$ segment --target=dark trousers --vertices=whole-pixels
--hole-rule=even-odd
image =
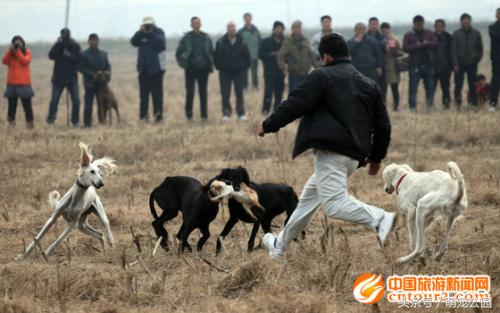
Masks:
[[[423,80],[425,91],[426,98],[426,102],[427,106],[433,106],[434,80],[434,70],[432,65],[411,65],[409,71],[409,105],[410,109],[416,109],[416,103],[418,87],[420,80]]]
[[[26,122],[30,123],[33,122],[33,112],[32,107],[31,98],[27,97],[29,98],[21,98],[21,102],[25,113]],[[15,121],[16,113],[17,109],[18,97],[9,97],[8,100],[8,120],[9,122],[13,122]]]
[[[92,115],[94,98],[98,99],[97,98],[97,91],[94,87],[90,87],[86,86],[85,88],[84,101],[84,110],[83,114],[84,126],[87,127],[91,127],[92,121]],[[98,120],[100,124],[104,123],[104,117],[102,114],[101,109],[98,103]]]
[[[247,89],[249,84],[249,78],[248,76],[250,75],[252,82],[252,86],[257,89],[258,87],[258,59],[254,59],[256,60],[251,60],[251,65],[246,74],[244,80],[244,88]]]
[[[394,83],[390,84],[384,83],[385,87],[381,92],[383,93],[383,97],[384,103],[386,103],[387,93],[388,89],[387,86],[390,86],[391,91],[393,99],[393,109],[396,110],[398,109],[400,100],[399,89],[399,83]]]
[[[288,81],[289,79],[289,88],[288,93],[290,94],[291,91],[298,85],[303,81],[306,76],[307,75],[301,75],[289,74]]]
[[[490,91],[491,89],[491,97],[490,95],[491,104],[496,107],[498,103],[498,99],[500,88],[500,61],[493,61],[492,64],[492,77]]]
[[[475,84],[477,76],[477,70],[478,72],[477,64],[472,65],[459,65],[458,72],[455,72],[455,101],[458,107],[462,104],[462,89],[464,82],[464,78],[466,74],[467,79],[469,90],[470,100],[473,106],[477,106],[478,104],[477,94]]]
[[[207,106],[207,88],[208,78],[210,73],[210,69],[191,69],[189,68],[185,70],[185,80],[186,94],[185,113],[187,118],[192,120],[193,116],[193,105],[195,86],[195,82],[198,81],[198,87],[200,102],[200,114],[202,119],[208,119]]]
[[[284,75],[280,73],[276,73],[272,75],[264,75],[264,82],[265,83],[264,90],[264,94],[262,112],[267,114],[271,109],[271,105],[273,101],[273,95],[274,97],[274,104],[273,111],[279,105],[280,105],[283,97],[284,87]]]
[[[447,109],[450,107],[451,96],[450,93],[450,86],[451,70],[445,70],[438,73],[435,73],[434,86],[434,92],[437,90],[438,84],[440,85],[442,93],[442,103],[444,108]]]
[[[148,108],[149,96],[151,93],[153,105],[153,114],[156,122],[163,120],[163,82],[164,70],[153,74],[143,73],[139,73],[140,100],[140,112],[139,116],[141,120],[148,120]]]
[[[222,109],[223,115],[227,116],[231,116],[232,112],[232,107],[230,102],[231,92],[231,85],[234,84],[234,88],[236,97],[236,109],[238,116],[245,115],[244,100],[243,92],[244,86],[244,81],[246,74],[246,70],[219,70],[219,77],[222,100]]]
[[[80,104],[78,83],[75,82],[70,85],[64,86],[54,83],[52,85],[52,95],[49,107],[49,110],[47,119],[47,123],[50,124],[54,123],[55,119],[56,119],[59,101],[65,87],[70,94],[72,104],[71,119],[71,123],[74,125],[78,125],[79,121],[79,110]]]

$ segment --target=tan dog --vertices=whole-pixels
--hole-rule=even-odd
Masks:
[[[106,120],[108,113],[109,115],[109,125],[113,124],[112,123],[112,116],[111,109],[115,110],[117,116],[118,124],[120,121],[120,117],[118,109],[118,104],[115,97],[113,92],[109,86],[110,76],[111,76],[109,71],[99,71],[95,73],[94,78],[97,91],[98,113],[98,117],[99,123],[104,124]]]

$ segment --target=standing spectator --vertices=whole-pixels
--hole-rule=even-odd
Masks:
[[[92,110],[94,98],[96,98],[98,93],[98,87],[95,82],[95,74],[100,71],[104,71],[111,72],[111,66],[108,60],[108,56],[106,52],[99,49],[99,38],[97,34],[93,33],[89,35],[88,40],[89,48],[82,53],[82,61],[79,69],[83,76],[85,90],[84,101],[84,127],[91,127],[92,121]],[[102,112],[101,108],[98,104],[98,119],[99,123],[103,124],[105,120],[104,112]]]
[[[263,39],[260,45],[259,57],[262,61],[264,69],[264,81],[265,85],[262,112],[265,116],[271,111],[271,104],[274,96],[274,110],[281,103],[284,89],[284,80],[285,78],[277,62],[277,55],[282,46],[284,38],[284,24],[279,21],[275,21],[273,25],[273,34],[267,38]]]
[[[381,32],[379,29],[379,21],[377,17],[370,17],[368,25],[368,30],[367,35],[373,37],[377,42],[379,46],[381,58],[382,58],[382,66],[385,64],[384,59],[386,48],[385,36]],[[387,90],[387,86],[385,77],[385,69],[382,67],[380,72],[378,76],[377,76],[375,80],[381,89],[383,95],[385,95]],[[385,97],[384,100],[385,102]]]
[[[188,120],[191,121],[193,117],[193,105],[195,82],[198,81],[198,87],[200,102],[200,113],[202,121],[206,121],[208,117],[207,102],[207,87],[209,75],[213,70],[214,63],[213,54],[213,45],[210,36],[201,30],[201,21],[199,17],[191,17],[191,24],[192,30],[183,36],[176,51],[176,59],[178,63],[185,71],[186,98],[185,109],[185,113]]]
[[[442,18],[435,21],[435,35],[437,40],[437,44],[435,50],[435,78],[434,82],[435,86],[435,90],[437,90],[437,84],[440,84],[442,92],[442,104],[445,110],[449,109],[451,100],[450,91],[450,80],[453,69],[452,56],[451,47],[452,49],[452,35],[445,30],[445,22]]]
[[[375,81],[379,78],[382,73],[382,58],[378,42],[371,36],[366,36],[366,25],[363,23],[357,23],[355,26],[355,36],[348,41],[348,45],[350,52],[353,66],[364,75]]]
[[[140,112],[139,116],[141,121],[148,122],[148,111],[149,93],[152,97],[153,107],[153,111],[155,122],[161,122],[163,119],[163,79],[165,71],[165,59],[166,41],[164,31],[155,25],[155,21],[153,17],[145,17],[140,28],[131,39],[131,44],[138,48],[137,68],[139,75],[140,97]]]
[[[250,52],[251,60],[251,64],[250,68],[252,83],[253,88],[258,89],[258,58],[259,47],[261,39],[261,35],[259,31],[256,26],[252,24],[252,17],[251,13],[245,13],[243,17],[244,21],[244,25],[239,31],[239,33],[242,37],[244,42],[247,46]],[[244,86],[245,89],[248,88],[248,75],[245,75]]]
[[[325,15],[320,18],[321,24],[321,31],[315,34],[312,39],[311,42],[311,48],[313,53],[318,61],[322,58],[321,57],[318,50],[319,49],[319,45],[321,40],[325,35],[333,33],[333,31],[331,25],[331,18],[329,15]]]
[[[496,11],[496,17],[497,21],[489,26],[489,30],[491,46],[492,75],[491,86],[490,106],[489,110],[495,113],[498,102],[498,98],[500,89],[500,7]]]
[[[231,86],[233,83],[236,96],[236,110],[239,117],[240,121],[246,121],[247,119],[245,112],[243,91],[244,85],[244,80],[251,62],[250,52],[246,44],[244,43],[242,35],[238,34],[236,30],[236,26],[234,22],[227,23],[227,33],[221,38],[217,42],[214,56],[215,66],[219,71],[219,76],[222,101],[223,122],[228,122],[232,113],[232,107],[230,102],[231,94]]]
[[[400,73],[398,69],[398,58],[403,55],[401,46],[400,42],[392,33],[390,24],[385,22],[381,24],[381,31],[385,38],[384,42],[386,43],[384,62],[384,70],[385,86],[389,85],[391,89],[393,98],[393,110],[397,112],[398,108],[400,99],[398,86],[400,81]],[[382,89],[384,104],[386,101],[387,87],[383,91]]]
[[[316,60],[311,50],[311,46],[308,39],[302,34],[302,21],[297,20],[292,23],[292,31],[290,36],[285,37],[283,44],[277,56],[277,61],[280,68],[283,72],[285,76],[289,74],[289,92],[291,92],[306,76],[309,72],[312,66],[316,66]]]
[[[32,55],[30,50],[26,46],[25,42],[21,36],[14,36],[9,47],[6,51],[2,59],[2,63],[8,67],[7,78],[7,86],[4,95],[8,100],[8,121],[11,126],[15,126],[15,120],[18,98],[20,98],[24,109],[27,126],[29,128],[33,128],[33,115],[31,99],[34,95],[31,85],[30,70],[29,66],[31,61]]]
[[[467,79],[471,101],[472,105],[477,109],[478,103],[477,94],[475,88],[478,66],[483,54],[483,46],[480,32],[473,28],[471,24],[472,19],[470,15],[465,13],[460,16],[461,28],[453,32],[452,52],[452,56],[455,74],[455,100],[458,110],[462,103],[462,90],[465,74],[467,75]]]
[[[47,120],[47,124],[52,125],[56,118],[58,108],[58,104],[62,93],[65,87],[69,91],[72,103],[71,120],[73,127],[79,127],[79,109],[80,105],[78,81],[77,73],[79,64],[81,60],[81,47],[71,36],[69,28],[63,28],[60,32],[60,36],[49,52],[49,59],[54,60],[54,65],[52,79],[52,93]]]
[[[293,158],[309,149],[314,149],[314,171],[304,187],[297,207],[284,227],[277,236],[271,233],[266,233],[262,241],[269,250],[269,255],[274,259],[281,258],[288,246],[306,227],[314,213],[320,205],[328,217],[368,227],[377,232],[379,244],[382,248],[395,223],[396,214],[368,204],[356,199],[348,193],[348,179],[356,169],[369,164],[368,175],[376,175],[380,168],[380,163],[385,156],[390,142],[391,124],[378,87],[375,82],[362,76],[350,63],[348,47],[343,38],[337,34],[329,34],[322,39],[319,47],[325,66],[313,71],[267,119],[258,125],[257,134],[262,137],[267,133],[275,133],[296,119],[301,118],[293,151]]]
[[[411,113],[416,111],[416,104],[419,81],[423,79],[426,98],[427,109],[430,110],[433,104],[434,84],[434,52],[437,42],[436,38],[432,31],[424,28],[425,19],[420,15],[413,17],[413,29],[405,34],[403,41],[403,51],[409,54],[409,105]]]

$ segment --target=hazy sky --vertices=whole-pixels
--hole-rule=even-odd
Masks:
[[[204,30],[213,33],[223,32],[227,21],[234,19],[239,27],[242,23],[241,18],[242,14],[248,11],[253,13],[255,25],[263,29],[269,29],[276,18],[285,22],[288,27],[293,19],[301,19],[306,27],[316,27],[320,15],[331,14],[334,26],[350,26],[359,21],[364,21],[373,14],[386,21],[408,23],[417,12],[430,20],[440,17],[450,20],[456,20],[461,13],[468,12],[477,20],[493,20],[496,7],[500,6],[500,2],[496,0],[403,0],[396,1],[382,0],[253,0],[207,0],[203,1],[189,0],[174,1],[170,0],[71,0],[69,25],[75,38],[83,39],[91,32],[97,32],[103,37],[130,37],[138,27],[143,16],[150,15],[155,17],[159,26],[163,28],[168,35],[180,34],[189,29],[189,18],[194,15],[201,16]],[[0,31],[0,43],[8,42],[14,34],[21,34],[29,41],[53,41],[64,23],[65,0],[0,0],[0,20],[2,24]]]

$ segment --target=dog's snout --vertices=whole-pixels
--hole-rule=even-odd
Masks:
[[[232,186],[232,182],[230,181],[226,181],[225,184],[229,186]]]

